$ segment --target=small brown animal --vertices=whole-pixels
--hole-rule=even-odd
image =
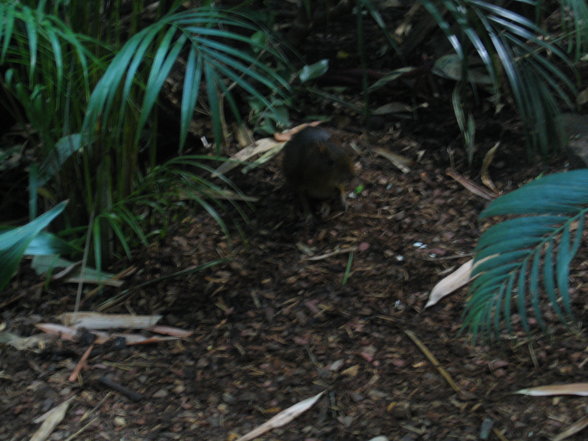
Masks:
[[[316,127],[307,127],[295,135],[284,147],[283,172],[290,186],[294,189],[301,199],[305,213],[310,213],[309,200],[324,200],[333,198],[338,194],[343,209],[347,208],[344,192],[344,184],[352,178],[354,174],[352,157],[346,149],[331,140],[331,135],[327,130]]]

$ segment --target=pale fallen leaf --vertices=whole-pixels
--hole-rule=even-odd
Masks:
[[[179,328],[167,326],[158,325],[151,328],[150,331],[166,335],[178,337],[182,338],[186,338],[192,335],[193,331],[190,331]]]
[[[274,148],[281,143],[271,138],[263,138],[244,148],[229,158],[229,160],[224,163],[211,173],[212,176],[216,176],[220,174],[224,174],[233,169],[243,164],[242,163],[250,158],[265,152]]]
[[[494,254],[476,262],[476,265],[472,266],[474,259],[467,261],[456,270],[438,282],[432,289],[425,307],[426,308],[433,306],[446,296],[452,293],[472,280],[471,275],[472,269],[484,262],[497,256]]]
[[[523,389],[519,390],[514,393],[533,396],[571,395],[588,396],[588,383],[570,383],[572,384],[553,385],[549,385]]]
[[[309,123],[304,123],[287,130],[283,132],[274,134],[274,140],[281,142],[286,142],[290,140],[292,136],[301,131],[307,127],[316,127],[320,125],[323,121],[314,121]]]
[[[483,161],[480,174],[481,174],[481,181],[496,194],[497,190],[490,176],[489,168],[500,145],[499,140],[485,155]]]
[[[588,88],[586,88],[584,89],[578,93],[576,101],[577,101],[578,106],[581,106],[588,102]]]
[[[465,285],[469,282],[473,263],[473,258],[462,265],[456,270],[438,282],[432,289],[427,302],[425,308],[431,307],[437,303],[443,298]]]
[[[39,351],[43,349],[48,339],[48,336],[44,334],[35,335],[26,337],[22,337],[18,335],[8,332],[0,332],[0,343],[4,344],[8,344],[20,351],[25,350]]]
[[[455,180],[459,183],[465,188],[472,193],[487,200],[491,200],[495,199],[499,195],[495,192],[491,192],[480,186],[471,180],[462,175],[461,175],[452,169],[447,169],[446,174]]]
[[[312,397],[304,400],[290,407],[279,413],[261,425],[236,440],[237,441],[247,441],[256,438],[269,431],[282,426],[288,423],[303,413],[315,404],[319,398],[323,395],[324,391]]]
[[[59,335],[61,339],[66,340],[75,340],[77,333],[77,329],[62,325],[58,324],[50,323],[36,323],[35,327],[47,334],[54,335]]]
[[[37,424],[43,422],[41,426],[33,435],[30,439],[30,441],[43,441],[49,438],[54,429],[63,419],[68,409],[70,403],[74,397],[72,397],[34,420],[33,422]]]
[[[401,102],[390,102],[379,107],[375,109],[372,113],[374,115],[386,115],[396,113],[409,113],[413,111],[413,107],[408,104]]]
[[[125,338],[127,345],[134,345],[145,344],[158,343],[167,341],[178,340],[178,337],[170,336],[145,336],[137,334],[113,334],[113,337],[121,337]]]
[[[155,325],[162,317],[161,315],[142,315],[120,314],[107,314],[91,312],[79,312],[75,313],[63,313],[59,317],[63,324],[77,328],[83,327],[90,329],[107,329],[118,328],[141,329],[149,328]]]
[[[394,153],[382,148],[374,148],[373,151],[387,159],[394,165],[399,169],[400,169],[402,173],[407,173],[412,169],[410,168],[413,164],[413,161],[410,159],[401,155]]]
[[[283,143],[279,143],[271,149],[262,154],[260,157],[253,162],[248,164],[242,169],[242,174],[246,174],[250,171],[269,161],[281,152],[285,144]]]
[[[156,327],[148,329],[154,332],[158,332],[162,334],[168,334],[168,336],[148,336],[140,334],[126,333],[110,333],[91,329],[91,333],[96,337],[94,344],[102,344],[115,338],[124,338],[127,345],[133,345],[153,343],[175,340],[189,336],[191,332],[169,327]],[[39,329],[47,334],[57,335],[64,340],[77,340],[78,329],[74,327],[70,327],[62,325],[50,323],[41,323],[34,325]],[[178,335],[171,335],[175,332]]]
[[[588,415],[579,420],[574,423],[561,433],[553,438],[552,441],[562,441],[577,433],[578,433],[588,426]]]

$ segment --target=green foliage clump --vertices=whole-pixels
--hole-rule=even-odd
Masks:
[[[129,257],[131,245],[137,241],[145,243],[151,233],[149,226],[155,212],[165,221],[170,206],[192,198],[223,224],[214,206],[223,188],[206,177],[219,157],[188,156],[158,164],[162,137],[177,136],[177,156],[187,149],[191,122],[200,115],[210,119],[217,151],[221,151],[225,113],[239,120],[242,112],[235,91],[271,110],[273,105],[267,95],[287,97],[289,85],[276,70],[287,61],[272,45],[269,34],[242,14],[213,8],[182,9],[179,1],[159,2],[155,11],[149,10],[152,3],[140,0],[113,3],[108,9],[91,2],[75,1],[0,2],[0,64],[3,68],[0,87],[7,99],[1,103],[28,132],[29,143],[34,146],[29,175],[29,196],[30,218],[66,199],[70,201],[63,213],[62,232],[74,237],[77,244],[84,243],[84,234],[90,237],[96,266],[123,250]],[[177,133],[161,133],[163,117],[170,113],[160,105],[174,95],[170,83],[180,85]]]

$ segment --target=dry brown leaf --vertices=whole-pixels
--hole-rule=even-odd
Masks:
[[[588,415],[579,420],[574,423],[561,433],[553,438],[552,437],[552,441],[562,441],[577,433],[578,433],[588,426]]]
[[[167,326],[158,325],[151,328],[150,331],[166,335],[183,338],[186,338],[192,335],[193,332],[179,328]]]
[[[89,357],[94,347],[94,344],[91,344],[86,350],[76,365],[74,369],[70,375],[68,379],[70,382],[74,382],[78,380],[81,371],[87,364],[87,360]]]
[[[292,136],[301,131],[307,127],[316,127],[320,125],[323,121],[313,121],[313,122],[301,124],[283,132],[274,134],[274,140],[281,142],[286,142],[290,140]]]
[[[288,423],[303,413],[315,404],[324,392],[322,392],[312,397],[304,400],[290,407],[279,413],[261,425],[236,440],[239,441],[248,441],[260,436],[269,431],[282,426]]]
[[[472,193],[487,200],[491,200],[495,199],[499,195],[495,192],[491,192],[473,182],[473,181],[458,173],[452,169],[447,169],[446,174],[455,180],[459,183],[465,188]]]
[[[489,168],[494,158],[495,154],[497,150],[500,145],[500,142],[496,142],[496,144],[485,154],[481,170],[481,179],[484,184],[494,192],[495,192],[496,194],[497,190],[490,176],[489,172]]]
[[[75,340],[77,333],[77,329],[62,325],[58,324],[50,323],[39,323],[34,326],[47,334],[55,335],[59,335],[61,339],[66,340]]]

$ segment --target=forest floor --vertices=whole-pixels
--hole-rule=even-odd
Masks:
[[[549,336],[537,332],[502,338],[494,345],[474,344],[468,335],[459,335],[466,292],[463,288],[430,309],[423,308],[434,283],[469,259],[483,226],[477,217],[487,203],[448,176],[450,134],[438,119],[429,123],[402,123],[368,136],[342,131],[345,142],[355,141],[361,150],[358,179],[365,189],[349,201],[347,212],[333,212],[310,225],[302,222],[292,195],[283,185],[278,158],[244,176],[237,170],[231,176],[247,194],[260,199],[249,212],[250,222],[227,239],[213,220],[196,209],[179,219],[171,235],[134,256],[135,273],[125,279],[123,289],[134,288],[115,303],[111,301],[120,290],[111,288],[82,302],[82,310],[115,313],[162,314],[161,324],[188,329],[193,335],[179,340],[138,346],[105,345],[94,351],[77,381],[67,380],[88,344],[55,339],[34,351],[0,345],[0,440],[27,440],[40,427],[35,419],[71,397],[68,411],[50,436],[50,440],[234,440],[289,406],[324,391],[317,404],[288,424],[258,438],[269,441],[366,441],[378,435],[394,440],[550,440],[587,414],[586,397],[531,397],[512,393],[533,386],[586,381],[588,354],[586,332],[554,326]],[[22,336],[37,334],[36,322],[56,322],[59,314],[74,310],[76,287],[56,281],[40,287],[38,278],[25,266],[2,297],[2,321],[4,329]],[[520,145],[513,135],[512,144],[504,143],[489,172],[499,192],[508,192],[542,172],[565,169],[564,159],[547,166],[530,166],[513,158]],[[415,161],[407,173],[401,173],[388,160],[373,153],[373,147],[384,147]],[[409,335],[417,336],[454,380],[460,392],[455,391]],[[228,260],[203,271],[166,279],[166,275],[219,258]],[[100,380],[105,376],[139,395],[131,396],[108,387]],[[584,262],[571,284],[579,291],[588,278]],[[477,181],[479,168],[467,169],[461,159],[460,172]],[[580,318],[588,318],[586,303],[575,305]],[[567,439],[586,440],[586,431]],[[128,263],[120,262],[111,271],[122,271]],[[140,286],[161,277],[160,282]]]

